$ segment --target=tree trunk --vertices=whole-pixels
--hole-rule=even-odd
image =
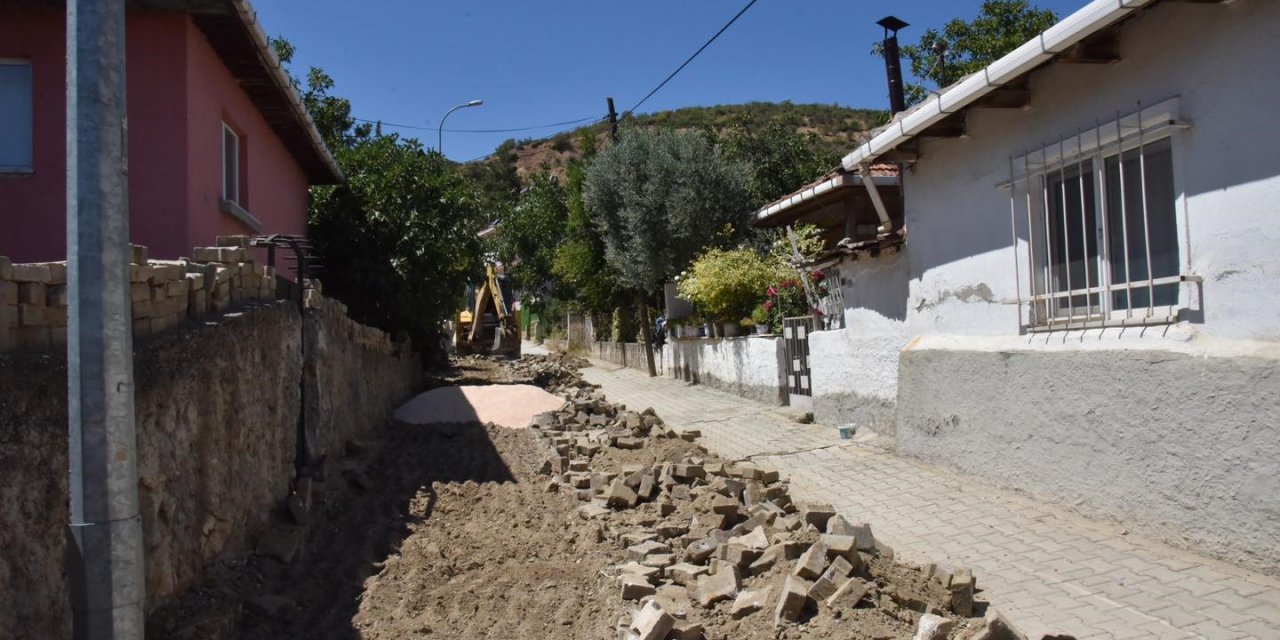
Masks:
[[[641,311],[641,317],[642,327],[640,332],[645,350],[646,363],[649,376],[656,377],[657,375],[653,350],[651,330],[651,322],[648,303],[644,294],[640,294],[639,299]]]

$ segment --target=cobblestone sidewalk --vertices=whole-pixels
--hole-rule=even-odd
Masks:
[[[598,362],[583,372],[588,381],[601,385],[610,399],[638,410],[652,405],[671,426],[701,429],[705,445],[726,458],[766,460],[792,479],[793,492],[799,500],[830,503],[851,519],[864,520],[908,562],[940,561],[970,566],[978,577],[979,598],[989,601],[1033,637],[1053,632],[1074,634],[1077,638],[1141,638],[1280,639],[1280,584],[1278,580],[1164,545],[1029,499],[924,463],[843,441],[832,427],[795,424],[773,407],[721,392]]]

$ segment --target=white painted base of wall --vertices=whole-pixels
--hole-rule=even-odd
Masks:
[[[915,342],[901,356],[897,410],[897,451],[1070,505],[1086,515],[1110,517],[1175,544],[1274,575],[1280,572],[1280,429],[1280,348],[1224,349],[1215,354],[1186,349],[1119,348],[1032,349],[1010,337],[1007,348],[993,348],[993,339],[949,337]]]
[[[907,341],[904,337],[896,335],[868,335],[859,328],[810,333],[810,365],[813,384],[814,417],[816,422],[833,426],[851,424],[860,430],[869,430],[891,439],[895,432],[895,408],[898,390],[897,383],[899,356]]]
[[[676,378],[719,389],[744,397],[776,405],[783,405],[786,399],[783,390],[785,375],[785,362],[782,338],[763,336],[750,336],[735,338],[711,339],[684,339],[670,340],[665,347],[669,356],[666,374]]]

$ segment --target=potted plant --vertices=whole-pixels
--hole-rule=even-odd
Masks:
[[[765,308],[764,303],[756,306],[752,311],[750,319],[757,335],[763,335],[771,332],[771,317],[769,309]]]

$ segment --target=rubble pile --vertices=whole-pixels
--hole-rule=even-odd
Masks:
[[[557,411],[536,416],[531,426],[550,453],[541,468],[547,492],[572,493],[580,502],[577,517],[597,524],[597,538],[615,543],[622,560],[606,572],[619,599],[637,604],[617,623],[618,638],[628,640],[727,638],[842,637],[854,628],[872,638],[915,638],[919,640],[1024,638],[991,610],[986,619],[974,618],[975,577],[968,569],[937,564],[916,568],[893,562],[893,549],[874,537],[869,523],[848,521],[827,504],[795,504],[786,481],[775,468],[748,461],[726,462],[696,444],[699,431],[678,431],[666,425],[652,408],[637,412],[607,401],[600,390],[582,382],[574,371],[574,382],[559,386],[566,403]],[[542,361],[527,366],[552,368]]]
[[[523,378],[554,393],[561,393],[569,389],[589,387],[590,385],[582,380],[578,370],[589,365],[588,361],[582,358],[563,353],[557,352],[545,355],[526,355],[510,364],[511,370],[516,377]]]

